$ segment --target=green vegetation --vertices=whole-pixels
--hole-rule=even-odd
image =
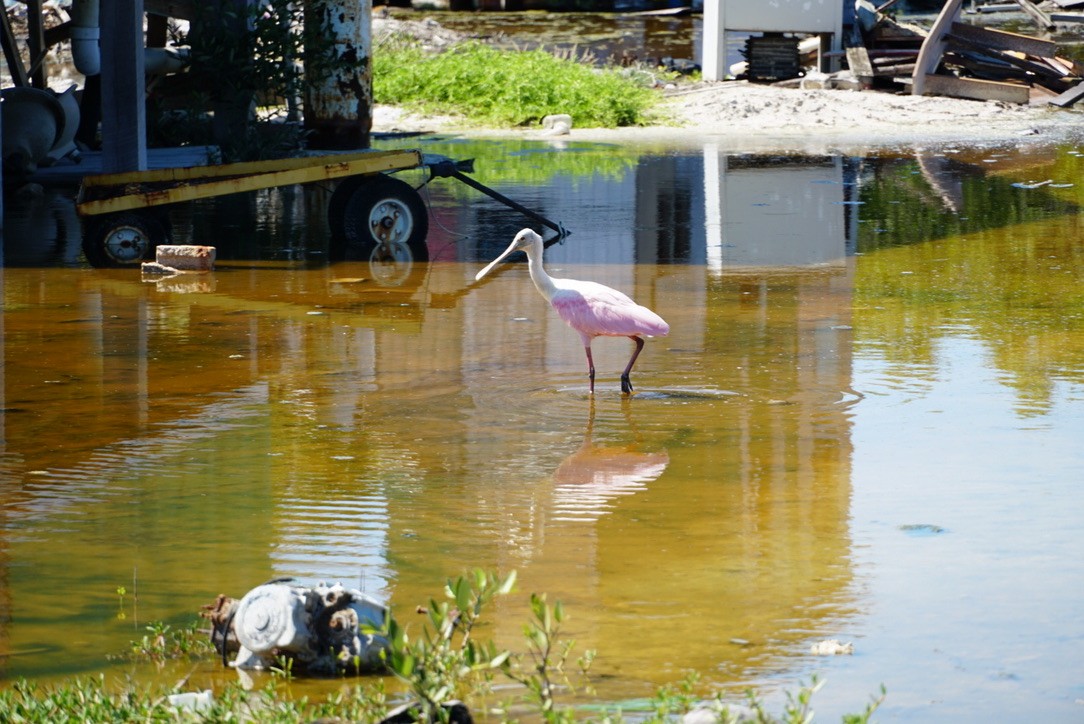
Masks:
[[[539,123],[546,115],[564,113],[572,116],[576,125],[582,127],[613,127],[645,124],[656,95],[648,87],[616,69],[598,68],[559,58],[543,51],[502,51],[477,42],[464,43],[439,54],[427,53],[415,43],[400,39],[375,47],[373,54],[373,92],[376,103],[401,105],[423,112],[463,116],[468,122],[500,126],[522,126]]]
[[[400,705],[419,721],[448,721],[452,711],[449,701],[465,701],[475,718],[507,722],[519,718],[551,724],[579,721],[616,723],[626,721],[619,706],[606,704],[589,706],[558,702],[558,695],[565,698],[590,693],[589,671],[594,655],[591,651],[578,658],[576,673],[565,669],[576,643],[562,638],[560,630],[566,615],[559,601],[549,605],[544,594],[530,596],[531,618],[524,628],[527,649],[521,655],[500,649],[491,641],[479,641],[475,632],[487,608],[514,587],[515,573],[503,579],[479,570],[447,582],[444,601],[430,600],[423,630],[413,636],[391,616],[381,632],[391,643],[387,658],[389,671],[403,684],[403,692],[389,697],[382,678],[338,690],[321,703],[289,696],[289,663],[260,690],[245,691],[239,683],[227,685],[212,696],[191,696],[186,706],[169,697],[178,691],[154,691],[129,687],[121,691],[108,691],[102,676],[47,688],[23,680],[0,692],[0,721],[17,723],[223,721],[288,722],[323,720],[344,721],[379,721]],[[772,716],[751,690],[740,706],[726,700],[723,694],[697,696],[698,675],[690,674],[679,685],[661,687],[654,698],[627,709],[638,723],[673,722],[694,708],[707,709],[722,723],[748,721],[764,724],[806,724],[812,720],[811,698],[823,684],[816,679],[788,696],[781,716]],[[158,662],[166,658],[190,657],[198,647],[191,642],[193,630],[158,624],[147,627],[152,635],[132,644],[132,654]],[[490,705],[496,687],[490,686],[499,674],[519,685],[507,701]],[[845,724],[867,723],[886,695],[882,692],[861,713],[843,716]]]
[[[162,662],[170,660],[185,659],[195,660],[208,658],[216,652],[205,630],[201,629],[199,621],[195,621],[186,626],[175,628],[162,622],[154,622],[146,627],[147,634],[137,641],[133,641],[127,659],[132,660]]]
[[[569,142],[565,148],[557,149],[545,141],[510,138],[500,140],[447,138],[439,136],[411,139],[411,148],[456,159],[474,159],[476,168],[470,175],[481,183],[499,188],[504,183],[518,186],[545,185],[560,177],[575,190],[600,178],[619,180],[635,169],[643,152],[601,143]],[[445,195],[451,195],[465,203],[479,199],[477,191],[457,181],[436,180]],[[398,176],[418,187],[428,180],[428,170],[422,169],[402,171]],[[404,147],[402,139],[379,139],[374,142],[374,148],[391,150]]]

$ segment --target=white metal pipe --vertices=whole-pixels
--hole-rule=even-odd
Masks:
[[[100,30],[100,13],[99,0],[73,0],[70,14],[72,22],[71,31],[71,41],[73,61],[77,70],[85,76],[98,75],[101,71]]]

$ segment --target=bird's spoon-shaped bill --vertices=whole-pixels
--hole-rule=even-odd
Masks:
[[[514,241],[506,250],[475,275],[475,279],[476,281],[480,280],[494,268],[498,264],[518,248],[517,243]]]

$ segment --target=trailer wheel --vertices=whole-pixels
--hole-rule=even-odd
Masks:
[[[410,260],[414,262],[425,262],[429,259],[426,243],[429,222],[427,210],[416,190],[403,181],[381,174],[362,177],[351,177],[337,188],[329,204],[329,225],[332,231],[332,255],[338,258]]]
[[[82,242],[83,251],[91,266],[102,268],[130,267],[139,264],[150,257],[155,247],[169,241],[168,222],[155,214],[125,212],[93,218],[86,224]]]
[[[351,176],[344,179],[336,186],[329,199],[327,210],[327,219],[332,239],[340,243],[345,239],[344,220],[345,214],[351,198],[356,191],[367,179],[363,176]]]

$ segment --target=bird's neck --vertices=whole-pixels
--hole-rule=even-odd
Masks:
[[[557,288],[553,280],[545,271],[543,267],[541,250],[538,252],[528,254],[528,265],[530,277],[538,290],[547,300],[551,300],[556,292]]]

